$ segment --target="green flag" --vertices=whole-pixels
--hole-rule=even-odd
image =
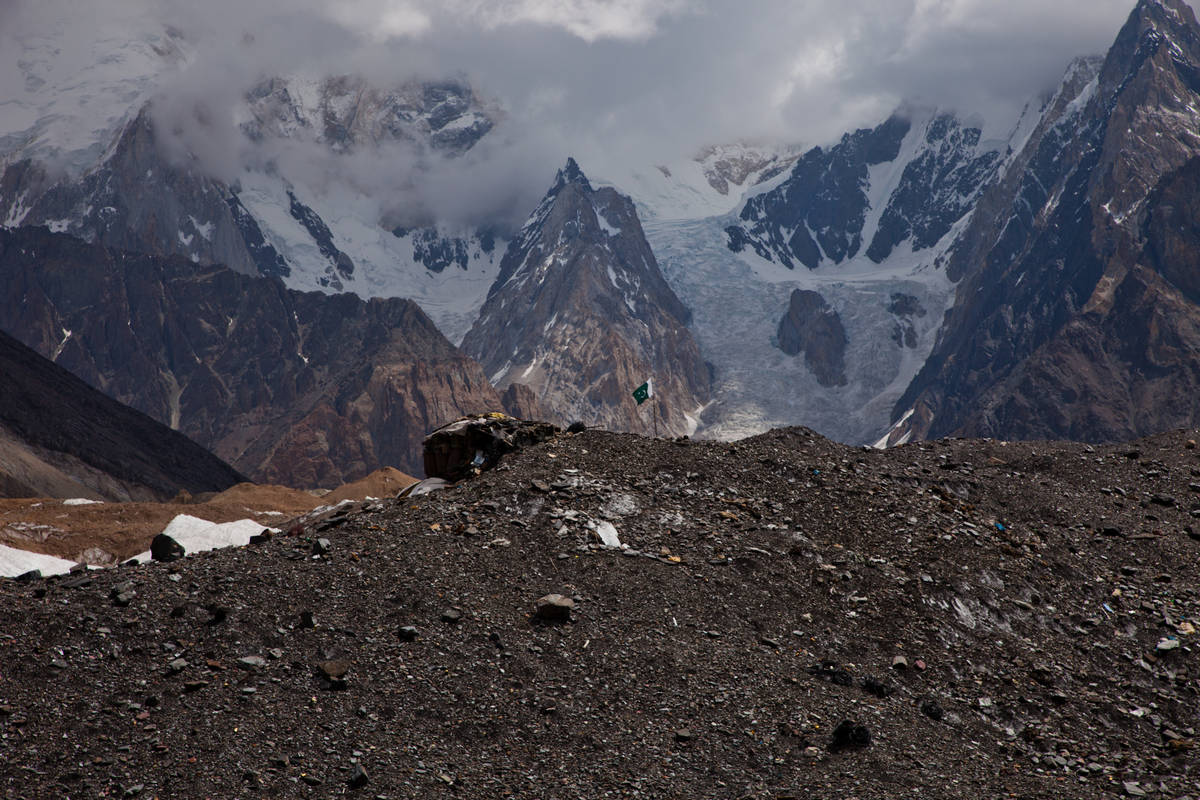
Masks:
[[[639,406],[645,402],[653,396],[652,378],[633,391],[633,396]]]

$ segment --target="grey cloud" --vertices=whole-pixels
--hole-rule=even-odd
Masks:
[[[241,93],[267,75],[361,73],[377,84],[461,75],[506,110],[505,120],[475,153],[418,171],[413,154],[399,150],[369,162],[321,154],[298,145],[277,155],[319,185],[341,181],[356,190],[378,192],[385,212],[432,215],[467,222],[512,217],[531,208],[567,155],[576,155],[587,171],[612,174],[685,156],[708,144],[750,138],[819,145],[854,127],[875,124],[905,99],[982,115],[998,126],[1014,116],[1028,99],[1052,88],[1073,56],[1101,52],[1110,44],[1135,0],[1009,0],[593,0],[347,0],[343,2],[243,0],[94,0],[89,6],[131,8],[144,4],[186,33],[196,50],[193,64],[164,87],[158,119],[179,134],[177,142],[222,176],[232,174],[248,159],[263,159],[235,134],[233,113]],[[59,0],[24,0],[23,7],[56,8],[70,12],[77,4]],[[0,0],[0,20],[13,15],[13,0]]]

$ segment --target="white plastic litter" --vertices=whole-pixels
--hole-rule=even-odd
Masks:
[[[593,520],[588,523],[588,527],[596,534],[605,547],[615,549],[622,547],[618,532],[614,525],[606,521],[601,521]]]

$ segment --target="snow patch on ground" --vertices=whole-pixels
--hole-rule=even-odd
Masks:
[[[183,546],[187,554],[231,547],[242,547],[249,544],[250,538],[261,533],[265,529],[262,524],[249,519],[226,523],[214,523],[188,515],[177,515],[162,532]],[[152,560],[148,550],[134,558],[142,564]]]
[[[588,523],[588,529],[595,533],[605,547],[612,549],[618,549],[622,547],[618,532],[614,525],[606,521],[598,520],[593,520]]]
[[[0,577],[15,577],[37,569],[43,576],[65,574],[74,566],[75,562],[41,554],[33,553],[4,545],[0,545]]]

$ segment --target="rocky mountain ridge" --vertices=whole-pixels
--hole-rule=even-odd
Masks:
[[[363,301],[355,296],[293,292],[270,278],[251,278],[221,267],[199,267],[184,259],[116,252],[37,227],[0,232],[0,275],[9,290],[0,300],[0,327],[102,391],[182,431],[259,481],[306,487],[338,485],[364,476],[386,463],[420,474],[420,441],[429,430],[466,413],[500,410],[504,403],[474,362],[455,350],[414,302],[399,299]]]
[[[658,428],[665,436],[695,432],[697,414],[708,398],[710,376],[687,326],[691,314],[665,282],[642,230],[633,202],[610,187],[595,189],[573,159],[558,174],[554,185],[507,250],[498,276],[478,320],[463,340],[462,349],[481,363],[494,385],[503,390],[514,384],[526,384],[559,423],[579,422],[619,430],[649,432]],[[630,393],[648,379],[654,379],[657,398],[649,412],[638,407]]]
[[[1189,423],[1199,411],[1192,402],[1199,377],[1193,353],[1200,344],[1200,307],[1189,297],[1188,256],[1194,236],[1188,212],[1193,185],[1185,184],[1189,166],[1200,154],[1200,29],[1191,8],[1176,0],[1145,0],[1134,10],[1107,57],[1093,74],[1072,75],[1075,98],[1059,97],[1056,112],[1045,119],[1009,176],[990,190],[960,244],[949,270],[962,277],[957,300],[928,363],[895,408],[898,423],[891,439],[934,437],[955,433],[1013,438],[1124,439]]]

